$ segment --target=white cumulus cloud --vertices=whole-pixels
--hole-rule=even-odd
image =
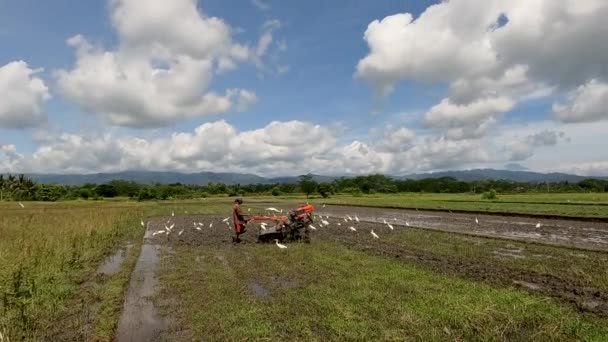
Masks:
[[[557,105],[554,110],[558,119],[565,121],[599,120],[606,117],[601,108],[605,103],[603,86],[608,80],[608,35],[604,22],[608,12],[608,2],[601,0],[578,1],[572,0],[521,0],[503,1],[449,0],[430,6],[416,19],[409,13],[398,13],[370,23],[363,35],[370,52],[357,63],[355,76],[365,81],[381,96],[389,95],[400,81],[413,81],[422,84],[448,84],[448,96],[427,112],[425,120],[428,127],[442,130],[446,138],[453,139],[481,138],[489,126],[497,122],[501,114],[511,111],[520,102],[578,88],[570,105]]]
[[[38,72],[30,68],[26,62],[22,61],[14,61],[0,67],[0,127],[20,129],[28,127],[38,126],[46,122],[46,116],[44,110],[44,104],[51,98],[49,90],[42,79],[34,75]]]
[[[255,95],[251,90],[228,89],[222,93],[213,92],[210,88],[214,73],[234,69],[238,63],[252,60],[252,50],[248,47],[232,41],[232,28],[219,18],[207,16],[200,12],[196,0],[159,1],[149,0],[110,0],[111,21],[118,35],[119,43],[115,51],[96,46],[80,35],[70,38],[67,43],[76,50],[76,62],[73,69],[56,71],[57,83],[62,94],[68,99],[79,105],[85,112],[95,114],[111,124],[136,128],[159,127],[169,125],[177,121],[212,114],[223,113],[233,109],[242,110],[254,103]]]

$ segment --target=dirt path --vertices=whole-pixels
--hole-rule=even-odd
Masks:
[[[154,228],[148,223],[140,255],[131,277],[126,299],[124,303],[122,312],[116,333],[116,341],[120,342],[127,341],[159,341],[160,334],[166,327],[166,322],[158,313],[152,301],[152,297],[156,292],[156,283],[155,273],[159,260],[159,253],[160,247],[153,238]]]

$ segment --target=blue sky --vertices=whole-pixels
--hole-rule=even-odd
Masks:
[[[605,82],[608,58],[600,49],[606,38],[588,33],[606,31],[600,17],[608,6],[598,0],[574,9],[565,1],[490,1],[477,7],[473,0],[431,1],[320,1],[292,2],[263,0],[219,1],[178,0],[155,13],[144,0],[46,1],[21,0],[0,2],[0,84],[14,91],[0,93],[0,141],[0,167],[7,172],[87,172],[141,169],[196,171],[242,171],[272,175],[312,172],[334,174],[382,172],[391,174],[480,167],[503,167],[514,162],[534,170],[608,174],[608,155],[600,147],[603,137],[589,137],[580,132],[605,125],[608,91]],[[212,64],[211,70],[191,69],[179,77],[191,86],[181,90],[155,81],[158,73],[196,68],[182,59]],[[579,45],[582,51],[567,51],[567,40],[552,46],[547,37],[564,37]],[[557,8],[566,12],[561,29],[542,24],[552,20]],[[205,94],[221,95],[222,105],[203,101]],[[151,96],[122,98],[114,89]],[[114,58],[116,69],[103,63],[103,55]],[[272,37],[268,48],[260,49],[262,36]],[[544,39],[528,35],[531,26],[543,35]],[[232,67],[222,71],[219,60],[229,60]],[[550,62],[562,63],[559,70],[546,70]],[[89,45],[94,47],[80,56],[75,51]],[[71,46],[66,41],[78,34],[82,38]],[[571,76],[580,61],[580,77]],[[204,125],[214,134],[196,132]],[[216,30],[211,17],[222,22]],[[199,94],[189,94],[200,85]]]

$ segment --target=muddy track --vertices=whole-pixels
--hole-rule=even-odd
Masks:
[[[143,244],[135,268],[132,273],[123,307],[122,313],[117,328],[115,340],[118,342],[125,341],[160,341],[160,333],[166,329],[166,320],[160,316],[153,302],[153,297],[156,293],[156,280],[155,273],[159,259],[159,254],[160,246],[152,238],[153,228],[148,221]]]

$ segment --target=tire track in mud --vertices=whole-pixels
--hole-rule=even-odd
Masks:
[[[152,300],[157,291],[157,282],[155,277],[155,273],[160,259],[160,245],[152,238],[153,231],[149,221],[146,225],[146,231],[140,254],[131,276],[127,293],[123,308],[116,332],[116,342],[137,341],[159,341],[161,332],[165,330],[167,326],[166,320],[159,314]]]

